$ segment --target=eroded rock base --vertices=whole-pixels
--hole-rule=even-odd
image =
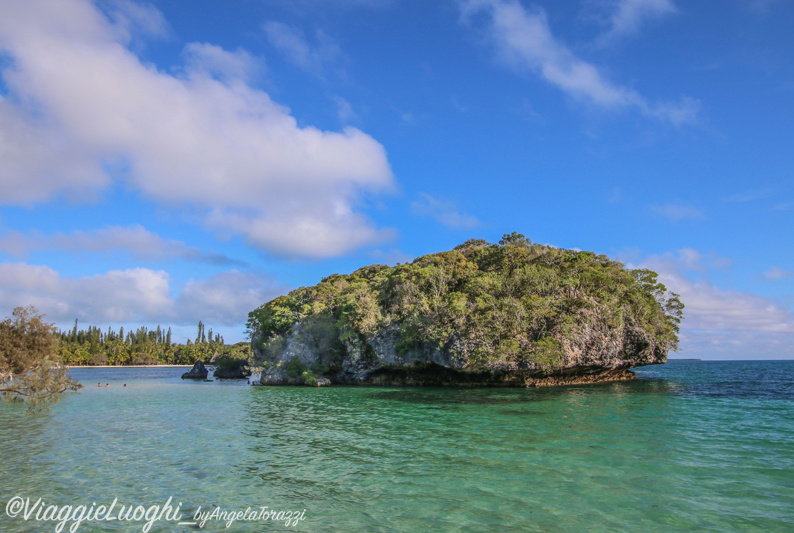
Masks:
[[[635,378],[635,374],[628,370],[620,369],[600,373],[592,374],[564,375],[554,375],[542,377],[531,377],[526,379],[524,384],[528,387],[543,387],[569,385],[590,384],[631,380]]]

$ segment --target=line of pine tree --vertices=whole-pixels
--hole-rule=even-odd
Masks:
[[[123,325],[116,333],[110,326],[106,332],[95,326],[89,326],[87,330],[78,329],[78,320],[75,320],[74,328],[69,331],[57,330],[57,334],[61,341],[82,344],[90,344],[103,345],[109,342],[120,340],[129,345],[147,344],[164,345],[168,347],[172,345],[172,332],[170,327],[166,330],[159,325],[153,331],[143,326],[134,331],[127,331],[126,337]],[[213,335],[212,327],[205,333],[205,325],[199,320],[198,329],[198,334],[193,344],[218,344],[225,345],[224,337],[219,334]],[[187,345],[192,342],[188,338]]]
[[[251,356],[250,347],[246,342],[227,346],[223,337],[210,329],[205,332],[205,325],[200,320],[195,343],[187,338],[184,344],[173,343],[171,327],[165,329],[159,325],[151,330],[144,326],[125,332],[124,326],[115,331],[111,326],[105,331],[98,327],[90,326],[81,329],[77,320],[71,330],[56,330],[56,336],[60,342],[57,349],[62,361],[71,365],[85,365],[90,364],[101,365],[156,364],[160,363],[173,364],[192,364],[197,360],[207,361],[216,355],[247,359]]]
[[[208,329],[208,333],[205,333],[205,326],[202,321],[199,321],[198,326],[198,330],[196,339],[195,344],[213,343],[218,344],[225,344],[223,338],[220,334],[216,334],[213,338],[213,333],[212,328]]]

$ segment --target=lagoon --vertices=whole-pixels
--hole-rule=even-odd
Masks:
[[[53,531],[56,524],[9,517],[4,508],[14,496],[41,498],[49,505],[111,504],[149,507],[178,501],[183,522],[205,511],[250,513],[229,527],[218,519],[205,522],[205,531],[678,531],[794,531],[794,361],[744,362],[672,361],[665,365],[641,368],[633,382],[537,389],[468,389],[344,387],[256,387],[233,381],[193,382],[179,380],[183,368],[100,368],[71,370],[86,388],[65,396],[47,413],[29,416],[18,406],[0,405],[1,531]],[[83,521],[78,531],[141,531],[145,522]],[[264,518],[251,514],[265,507],[270,511],[304,513],[303,519],[288,525],[273,514]],[[150,531],[191,531],[198,527],[165,520],[153,523]]]

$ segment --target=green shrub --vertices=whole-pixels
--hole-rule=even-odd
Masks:
[[[563,357],[560,344],[557,340],[552,337],[546,336],[534,343],[535,350],[532,355],[532,360],[544,370],[549,371],[562,365],[563,361]]]
[[[297,356],[293,356],[291,360],[287,363],[286,368],[286,372],[288,377],[293,379],[298,377],[302,375],[307,369],[307,368],[300,360]]]
[[[314,363],[316,364],[312,365],[311,369],[314,374],[321,375],[326,374],[330,369],[327,365],[320,363]]]
[[[260,350],[263,356],[264,360],[268,360],[272,361],[278,359],[278,356],[282,353],[286,346],[286,337],[283,335],[274,335],[266,340],[260,339]]]
[[[245,360],[231,358],[223,356],[225,357],[219,358],[216,362],[216,366],[220,368],[225,369],[231,368],[237,366]]]

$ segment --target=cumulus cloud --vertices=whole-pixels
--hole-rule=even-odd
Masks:
[[[663,205],[652,205],[651,208],[655,213],[665,217],[674,222],[689,219],[701,219],[705,218],[703,212],[698,209],[691,206],[675,204],[665,204]]]
[[[206,280],[192,280],[186,283],[175,303],[176,308],[183,321],[190,323],[199,320],[227,325],[239,324],[247,319],[247,313],[269,300],[288,292],[288,287],[275,283],[271,278],[263,278],[252,273],[232,271],[217,274]]]
[[[794,312],[765,297],[746,292],[720,288],[701,276],[711,266],[725,263],[718,258],[687,249],[674,254],[670,253],[646,257],[638,262],[639,266],[656,271],[659,275],[659,280],[670,290],[679,294],[686,307],[684,311],[685,319],[682,324],[681,346],[688,355],[695,357],[703,355],[709,358],[758,358],[762,356],[771,358],[792,357],[794,353],[791,347],[794,340]]]
[[[210,251],[204,251],[176,240],[163,238],[140,225],[135,225],[127,227],[114,226],[88,231],[76,230],[68,234],[58,233],[51,235],[44,235],[38,232],[23,233],[9,230],[0,236],[0,252],[19,258],[26,258],[31,252],[54,250],[61,250],[71,253],[95,253],[102,254],[124,252],[131,254],[134,260],[164,260],[177,258],[190,261],[224,265],[240,264],[240,262],[223,255]]]
[[[272,208],[267,216],[261,216],[253,212],[218,210],[210,214],[207,219],[209,225],[218,229],[226,229],[242,235],[249,244],[288,258],[299,256],[317,259],[346,253],[361,247],[392,241],[396,236],[396,231],[390,228],[378,229],[372,227],[362,215],[355,213],[342,195],[334,191],[329,191],[325,199],[302,198],[299,206],[293,199],[285,198],[282,204]],[[294,209],[306,208],[306,213],[299,218],[294,217]]]
[[[451,201],[438,199],[426,193],[420,193],[420,198],[411,204],[411,208],[413,213],[419,216],[433,218],[441,224],[452,229],[469,229],[481,225],[481,222],[475,217],[459,211],[455,203]]]
[[[194,280],[187,282],[175,297],[169,274],[165,271],[142,268],[109,271],[103,274],[72,279],[63,276],[47,266],[0,262],[0,308],[6,317],[17,306],[34,305],[52,321],[68,324],[76,318],[82,322],[96,324],[121,323],[146,323],[195,324],[200,320],[226,325],[238,325],[245,322],[247,313],[259,305],[287,291],[287,287],[268,277],[234,271],[224,272],[205,280]]]
[[[197,207],[212,213],[212,226],[242,232],[239,221],[243,214],[263,231],[281,227],[318,229],[325,233],[341,231],[338,248],[324,247],[323,256],[340,254],[352,246],[343,236],[356,236],[355,247],[379,242],[383,235],[364,215],[340,216],[340,212],[353,213],[362,192],[384,192],[394,186],[384,147],[362,131],[347,127],[341,133],[299,126],[287,109],[273,102],[267,94],[245,82],[251,71],[251,57],[243,52],[228,52],[207,43],[187,45],[185,66],[178,77],[143,63],[128,47],[120,29],[86,0],[34,0],[0,3],[0,51],[8,60],[2,74],[9,94],[0,103],[0,202],[12,204],[41,202],[64,193],[79,197],[100,192],[111,181],[107,171],[113,161],[126,170],[111,177],[125,180],[151,198],[171,204]],[[317,236],[293,230],[293,236],[278,249],[293,255],[320,255],[312,248]],[[251,242],[265,244],[276,237],[259,236]]]
[[[23,263],[1,263],[0,268],[0,306],[7,310],[24,305],[34,305],[51,320],[56,321],[80,319],[95,322],[121,322],[146,320],[152,317],[159,320],[174,316],[173,300],[170,295],[169,278],[166,272],[141,268],[111,271],[105,274],[76,279],[64,278],[51,268]]]
[[[94,199],[99,190],[107,186],[111,181],[97,164],[100,154],[90,146],[73,144],[64,138],[51,118],[37,117],[22,112],[8,99],[0,99],[0,197],[0,203],[11,204],[31,205],[62,193],[73,199]]]
[[[686,305],[687,329],[736,331],[743,330],[762,332],[781,332],[794,333],[794,313],[774,303],[767,298],[748,293],[718,288],[706,280],[692,282],[667,271],[659,277],[664,283],[680,293]]]
[[[794,342],[794,334],[788,333],[776,333],[749,331],[721,331],[717,330],[699,331],[692,331],[684,329],[680,336],[680,344],[685,347],[680,357],[689,357],[724,360],[775,359],[790,359],[794,358],[791,347]]]
[[[495,46],[501,59],[516,70],[533,72],[549,83],[557,87],[573,98],[604,108],[633,108],[648,116],[678,125],[696,122],[699,106],[698,102],[686,97],[677,102],[651,102],[635,90],[617,85],[605,78],[596,66],[581,59],[555,38],[549,26],[545,11],[536,6],[526,10],[517,0],[463,0],[461,4],[464,17],[471,22],[484,13],[486,33]]]

